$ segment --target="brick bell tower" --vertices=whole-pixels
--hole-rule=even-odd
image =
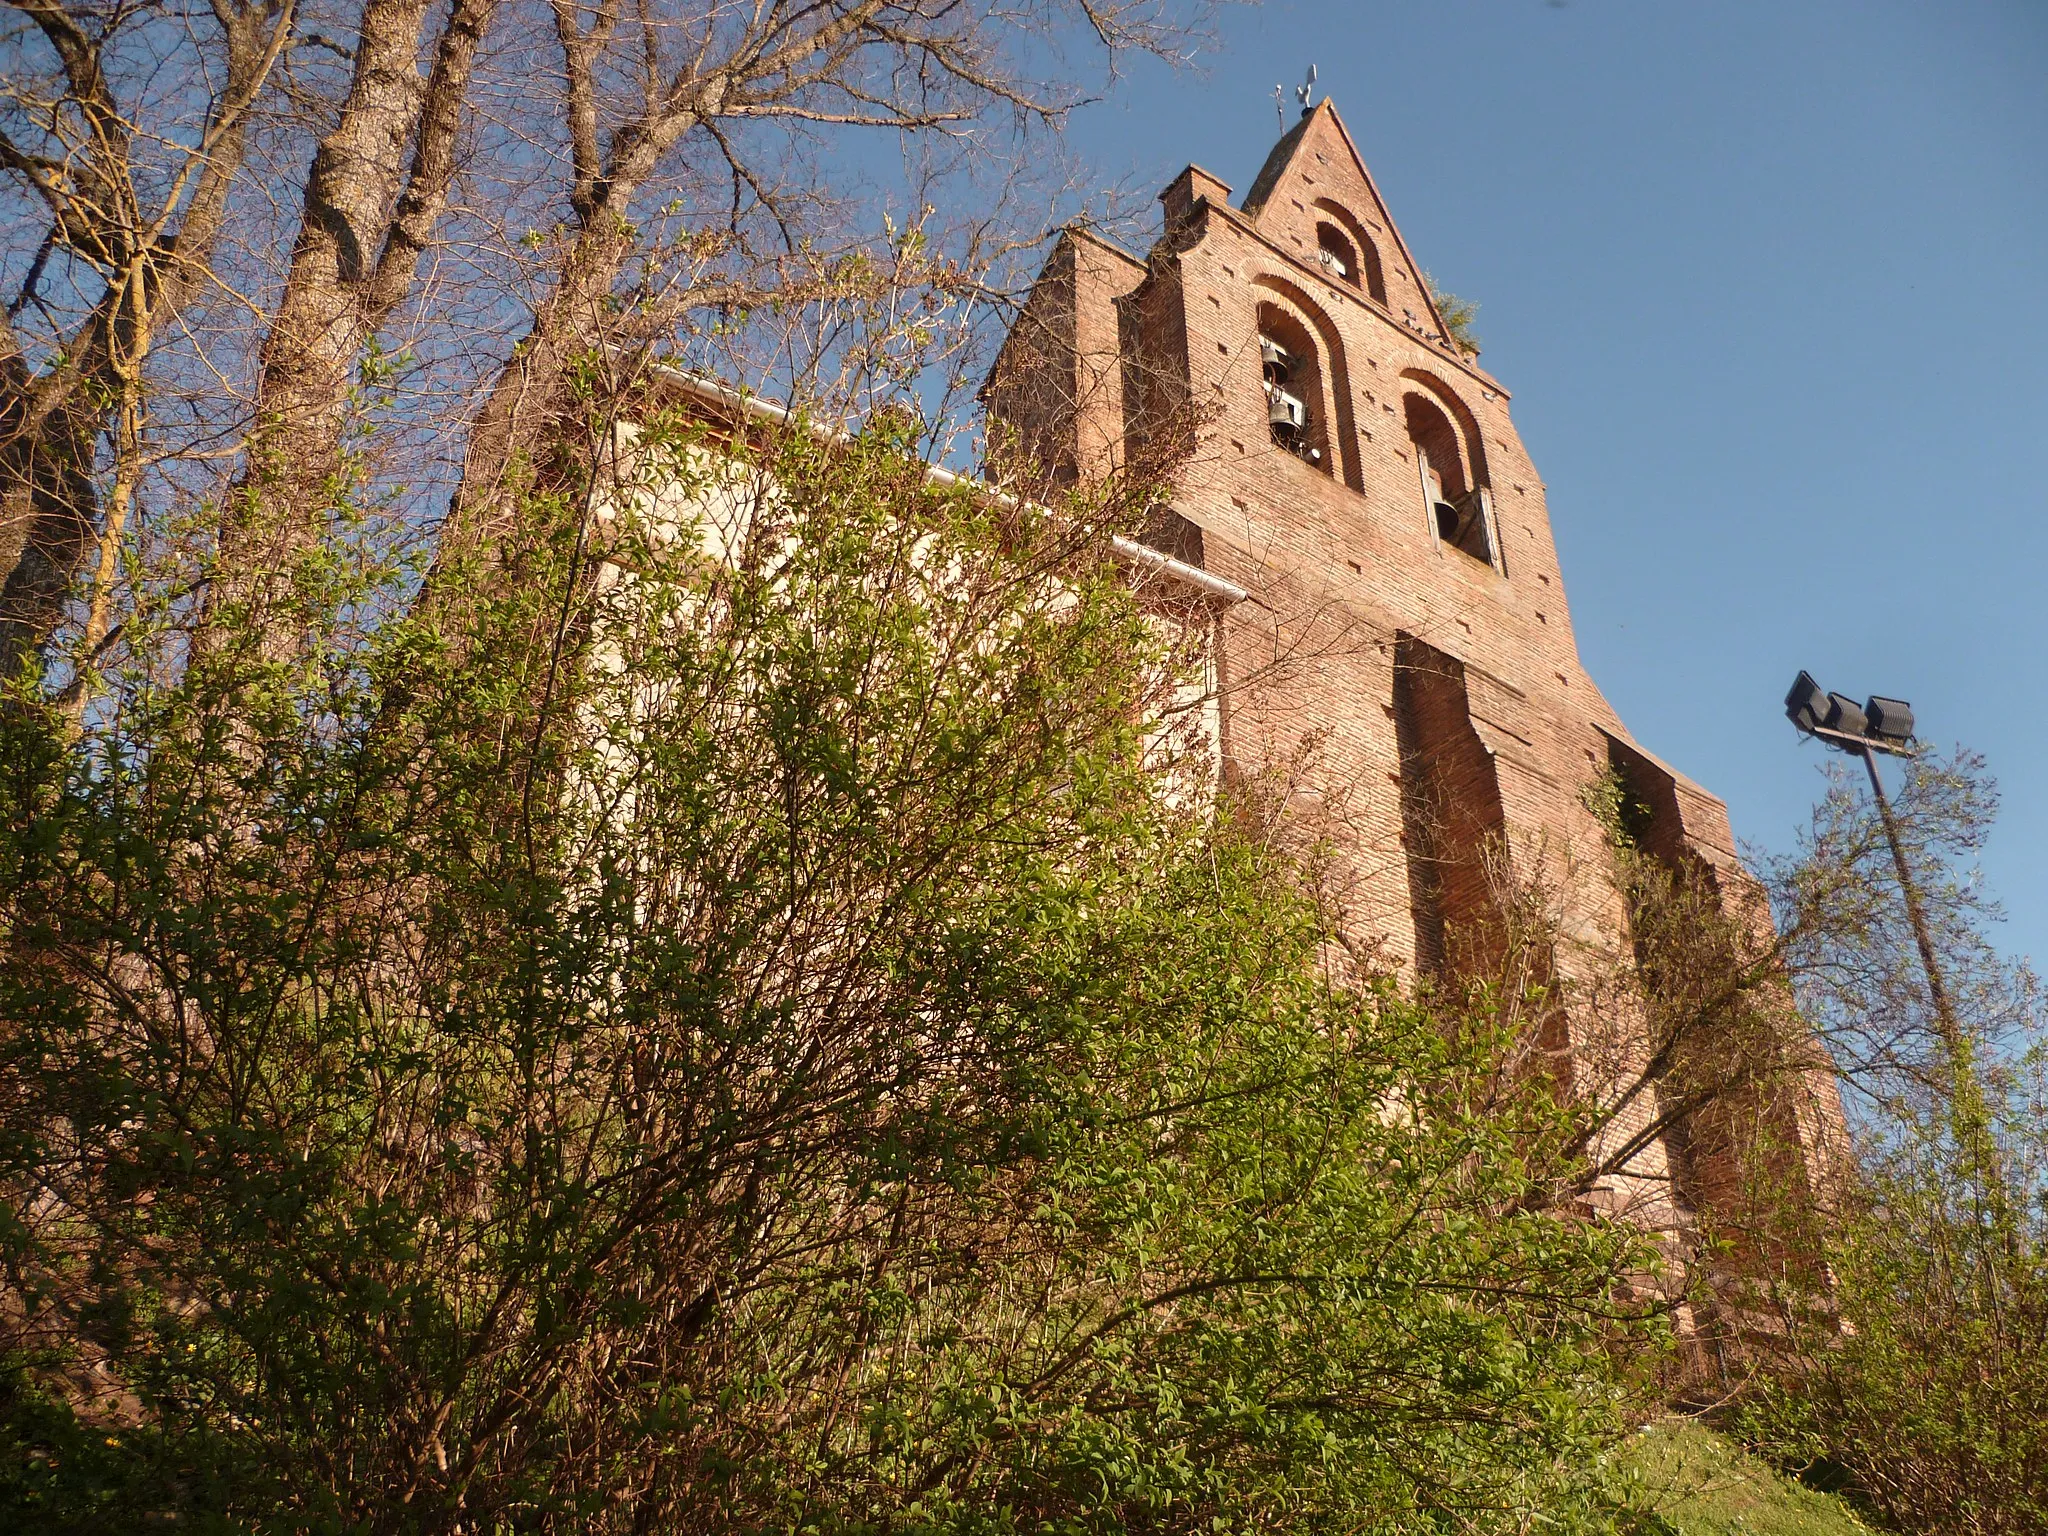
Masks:
[[[1191,165],[1164,190],[1165,233],[1143,261],[1078,227],[1062,234],[984,388],[994,457],[1012,472],[1059,485],[1162,472],[1176,489],[1151,542],[1253,593],[1216,621],[1221,758],[1228,773],[1264,773],[1295,763],[1291,804],[1323,822],[1340,854],[1347,928],[1410,976],[1478,965],[1503,866],[1563,894],[1558,968],[1629,943],[1605,838],[1583,795],[1595,778],[1617,771],[1648,818],[1643,844],[1670,861],[1698,861],[1733,899],[1751,899],[1723,803],[1637,745],[1579,660],[1541,480],[1516,433],[1508,391],[1455,342],[1341,118],[1325,100],[1280,139],[1239,204],[1217,177]],[[1652,1095],[1619,1116],[1615,1136],[1653,1132],[1594,1203],[1656,1226],[1687,1227],[1691,1202],[1740,1171],[1712,1168],[1677,1135],[1656,1135]],[[1581,1019],[1563,1053],[1576,1081],[1631,1076],[1642,1047],[1617,1020]],[[1841,1124],[1831,1084],[1818,1072],[1786,1130],[1813,1161]]]

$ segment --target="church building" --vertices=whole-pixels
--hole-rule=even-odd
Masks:
[[[1280,139],[1244,196],[1192,165],[1163,191],[1164,234],[1143,259],[1079,227],[1062,235],[984,387],[995,463],[1042,487],[1154,475],[1173,487],[1147,538],[1160,552],[1250,596],[1213,607],[1218,752],[1226,773],[1293,774],[1288,801],[1320,820],[1339,858],[1347,933],[1399,975],[1443,975],[1472,962],[1505,876],[1560,892],[1562,933],[1589,954],[1626,948],[1630,917],[1612,879],[1607,831],[1588,804],[1588,788],[1612,774],[1625,787],[1641,848],[1702,873],[1756,918],[1754,882],[1740,865],[1724,804],[1636,742],[1580,662],[1542,482],[1515,429],[1509,392],[1454,335],[1338,113],[1325,100]],[[1612,1187],[1596,1193],[1616,1215],[1684,1228],[1690,1203],[1740,1175],[1656,1127],[1654,1093],[1619,1114],[1614,1135],[1650,1127]],[[1811,1164],[1841,1125],[1831,1083],[1817,1070],[1776,1129]],[[1560,1054],[1610,1078],[1636,1069],[1614,1021],[1578,1017]]]

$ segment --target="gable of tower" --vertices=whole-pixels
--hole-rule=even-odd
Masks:
[[[1433,339],[1447,336],[1447,328],[1421,269],[1407,247],[1353,141],[1333,108],[1325,99],[1276,143],[1243,201],[1241,210],[1264,236],[1300,259],[1314,264],[1384,310],[1391,318]]]

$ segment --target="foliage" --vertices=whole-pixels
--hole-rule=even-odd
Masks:
[[[1692,1421],[1676,1420],[1650,1425],[1629,1441],[1624,1459],[1661,1526],[1660,1536],[1865,1536],[1869,1529],[1841,1499],[1803,1485],[1748,1454],[1730,1440]]]
[[[2015,1533],[2040,1531],[2048,1520],[2048,1227],[2038,1202],[2006,1230],[1988,1214],[1981,1181],[1943,1133],[1925,1125],[1903,1128],[1891,1146],[1868,1154],[1863,1189],[1827,1249],[1838,1280],[1842,1336],[1826,1350],[1807,1338],[1796,1377],[1757,1410],[1756,1432],[1783,1457],[1822,1458],[1849,1471],[1857,1493],[1894,1524],[1931,1533]],[[2023,1153],[2011,1137],[2024,1133],[2035,1169],[2047,1144],[2038,1101],[2006,1126],[2008,1153]]]
[[[503,481],[576,427],[575,371],[597,353],[628,373],[656,346],[686,350],[695,365],[778,375],[784,392],[832,375],[885,399],[903,380],[844,331],[845,316],[878,304],[921,333],[926,401],[980,376],[968,350],[1052,207],[1076,202],[1046,141],[1092,92],[1084,76],[1140,52],[1183,63],[1200,39],[1208,0],[862,0],[849,4],[652,0],[630,12],[574,0],[346,0],[311,11],[288,0],[229,0],[178,13],[111,0],[38,0],[13,14],[0,64],[0,423],[0,676],[55,662],[57,688],[125,644],[126,562],[153,551],[159,521],[211,502],[218,559],[187,604],[197,646],[211,644],[210,606],[231,604],[288,650],[294,614],[276,576],[317,544],[328,489],[367,430],[382,432],[370,469],[450,546],[495,546],[510,510]],[[367,410],[354,385],[381,350],[403,384]],[[895,143],[896,174],[852,174],[877,136]],[[799,335],[778,322],[807,306],[815,323]],[[932,291],[971,302],[925,312]]]
[[[1743,916],[1762,901],[1696,858],[1648,848],[1655,820],[1619,776],[1599,788],[1593,807],[1610,830],[1636,963],[1609,969],[1614,1000],[1645,1021],[1642,1079],[1675,1138],[1696,1223],[1691,1270],[1697,1335],[1686,1390],[1699,1399],[1735,1399],[1739,1429],[1781,1465],[1823,1469],[1883,1519],[1915,1532],[2002,1533],[2041,1529],[2048,1448],[2048,1207],[2048,1109],[2037,983],[2030,969],[1998,954],[1988,926],[1998,915],[1972,862],[1992,827],[1998,799],[1980,759],[1960,753],[1914,757],[1893,800],[1895,825],[1945,987],[1931,989],[1884,823],[1858,771],[1836,773],[1797,854],[1764,866],[1775,922]],[[1854,1140],[1832,1134],[1837,1092]],[[1608,1076],[1628,1093],[1630,1073]]]
[[[2000,959],[1983,926],[1994,915],[1967,860],[1982,841],[1996,807],[1995,791],[1974,757],[1914,760],[1897,801],[1903,843],[1930,912],[1930,930],[1951,1003],[1947,1019],[1932,1004],[1873,815],[1840,785],[1821,807],[1790,892],[1809,903],[1849,897],[1867,920],[1833,929],[1813,926],[1798,951],[1808,1011],[1825,1022],[1858,1017],[1867,1048],[1850,1075],[1859,1133],[1856,1177],[1833,1216],[1822,1252],[1836,1281],[1830,1307],[1788,1309],[1790,1356],[1776,1386],[1751,1407],[1744,1428],[1776,1456],[1793,1464],[1820,1461],[1840,1469],[1856,1494],[1892,1523],[1933,1534],[2039,1531],[2048,1520],[2048,1091],[2032,972]]]
[[[1767,871],[1787,966],[1796,983],[1800,1009],[1830,1046],[1857,1111],[1880,1133],[1893,1116],[1926,1108],[1951,1080],[1953,1050],[1978,1060],[2017,1059],[2038,1027],[2038,982],[2027,966],[2003,956],[1991,939],[2001,915],[1975,862],[1996,821],[1998,793],[1981,757],[1962,749],[1946,756],[1927,751],[1912,760],[1890,800],[1956,1019],[1950,1027],[1933,1007],[1887,839],[1860,770],[1837,770],[1794,856],[1777,861]]]
[[[1766,893],[1743,865],[1712,863],[1696,849],[1657,836],[1657,819],[1619,769],[1588,786],[1584,799],[1606,834],[1607,874],[1628,915],[1620,946],[1572,957],[1582,1021],[1578,1055],[1590,1067],[1604,1135],[1582,1178],[1618,1174],[1660,1144],[1678,1167],[1677,1195],[1694,1217],[1691,1236],[1707,1288],[1725,1287],[1737,1245],[1752,1266],[1775,1246],[1770,1273],[1785,1272],[1786,1226],[1812,1215],[1812,1193],[1785,1187],[1785,1173],[1800,1179],[1829,1153],[1823,1145],[1800,1149],[1799,1130],[1835,1099],[1834,1075],[1787,983],[1785,936],[1771,924]],[[1768,1213],[1776,1242],[1760,1242],[1759,1218]]]
[[[1837,1318],[1804,1317],[1792,1336],[1796,1354],[1780,1382],[1749,1411],[1744,1429],[1775,1455],[1793,1464],[1820,1462],[1842,1469],[1855,1493],[1893,1524],[1934,1534],[2038,1532],[2048,1520],[2048,1213],[2040,1198],[2048,1127],[2039,1048],[2008,1073],[1993,1073],[1997,1161],[1990,1170],[1956,1140],[1946,1108],[1893,1119],[1865,1141],[1859,1185],[1832,1227],[1825,1252],[1836,1279]]]
[[[1425,271],[1424,277],[1431,299],[1444,323],[1448,339],[1464,354],[1475,357],[1482,351],[1480,341],[1473,327],[1480,307],[1477,302],[1463,299],[1440,288],[1433,276]]]
[[[500,570],[444,564],[431,610],[389,600],[411,578],[364,523],[331,518],[302,647],[280,655],[259,622],[180,668],[176,626],[136,622],[125,665],[80,722],[23,699],[1,717],[0,990],[7,1372],[0,1491],[10,1523],[66,1530],[173,1518],[195,1529],[953,1531],[1599,1529],[1620,1518],[1599,1454],[1627,1408],[1617,1371],[1655,1330],[1654,1310],[1619,1301],[1652,1259],[1626,1227],[1560,1219],[1527,1148],[1570,1143],[1578,1108],[1544,1093],[1490,1094],[1508,1044],[1499,1011],[1433,1018],[1384,985],[1327,974],[1328,924],[1247,794],[1214,803],[1199,745],[1169,729],[1194,613],[1134,589],[1102,556],[1115,509],[1029,510],[939,487],[887,436],[719,444],[651,414],[621,469],[537,480],[530,537]]]

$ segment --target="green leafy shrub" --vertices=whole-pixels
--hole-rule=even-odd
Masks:
[[[430,601],[388,600],[397,572],[341,543],[328,550],[338,607],[294,658],[223,644],[192,669],[138,664],[78,729],[30,708],[5,717],[0,974],[9,1385],[0,1489],[13,1523],[82,1528],[103,1517],[280,1530],[1017,1531],[1606,1528],[1617,1516],[1599,1452],[1623,1427],[1619,1365],[1656,1330],[1655,1308],[1618,1300],[1651,1258],[1628,1229],[1558,1218],[1525,1149],[1559,1142],[1568,1104],[1490,1092],[1504,1044],[1491,1016],[1431,1017],[1381,983],[1326,974],[1327,923],[1248,798],[1186,793],[1205,765],[1157,730],[1184,663],[1173,617],[1141,605],[1085,506],[1045,515],[942,489],[884,440],[717,448],[657,418],[636,439],[637,483],[600,488],[605,546],[532,544],[501,569],[439,571]]]
[[[1474,328],[1479,306],[1476,302],[1460,298],[1440,288],[1432,275],[1425,273],[1424,278],[1432,300],[1445,325],[1448,338],[1462,353],[1475,358],[1480,352],[1482,346]]]

